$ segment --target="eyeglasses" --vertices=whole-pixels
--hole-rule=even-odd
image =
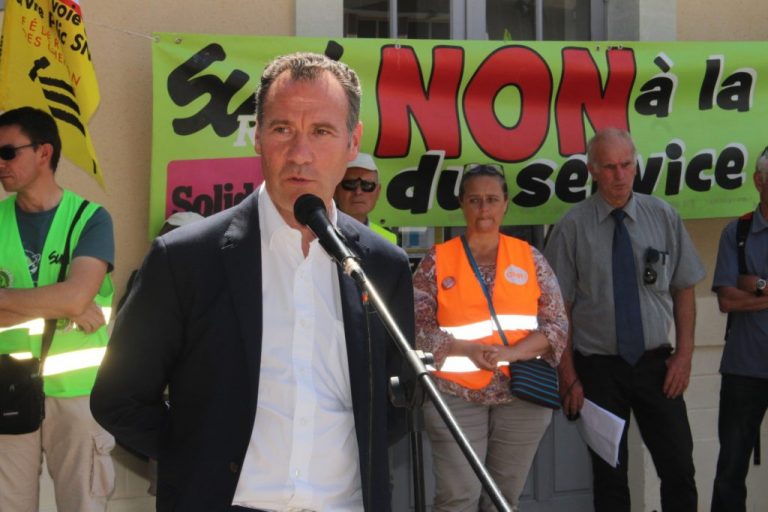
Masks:
[[[342,180],[340,184],[344,190],[351,191],[355,191],[359,186],[363,192],[369,193],[374,191],[377,186],[377,182],[364,180],[360,178],[343,180]]]
[[[503,166],[495,163],[470,163],[464,165],[462,176],[472,175],[497,175],[503,177],[505,176]]]
[[[647,286],[656,283],[658,276],[656,271],[652,265],[658,262],[662,254],[656,249],[652,248],[648,248],[645,257],[645,267],[643,273],[643,281]]]
[[[4,161],[9,161],[14,160],[16,156],[18,151],[25,148],[30,147],[36,148],[39,144],[35,142],[24,145],[17,146],[9,145],[5,145],[0,147],[0,158]]]

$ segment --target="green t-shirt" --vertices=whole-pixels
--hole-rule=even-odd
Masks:
[[[41,258],[53,256],[41,254],[58,205],[50,210],[39,212],[25,212],[16,204],[15,210],[20,236],[33,281],[37,285]],[[73,252],[73,259],[79,256],[88,256],[100,259],[108,263],[110,273],[113,269],[115,252],[112,220],[110,214],[103,208],[99,208],[88,220]]]

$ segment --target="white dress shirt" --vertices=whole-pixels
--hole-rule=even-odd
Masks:
[[[261,233],[263,331],[259,388],[255,423],[232,504],[245,507],[283,512],[313,511],[342,512],[363,511],[357,440],[355,433],[351,391],[337,270],[335,264],[315,239],[311,242],[307,258],[303,256],[300,232],[284,223],[263,184],[258,191],[259,197],[258,207]],[[337,213],[333,207],[330,220],[336,225]]]

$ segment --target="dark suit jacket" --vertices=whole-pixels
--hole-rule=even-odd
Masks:
[[[261,352],[262,316],[260,234],[256,193],[237,206],[156,239],[141,268],[131,294],[119,314],[90,399],[94,417],[124,445],[159,460],[157,511],[210,512],[229,510],[255,420]],[[358,289],[351,278],[339,272],[354,413],[364,500],[368,512],[389,510],[388,436],[400,428],[403,412],[388,406],[388,377],[400,370],[401,357],[377,315],[370,315],[372,334],[370,341],[366,334],[365,314]],[[405,253],[341,212],[337,222],[351,249],[361,257],[363,268],[410,343],[413,338],[413,295],[410,271]],[[171,407],[161,401],[167,384]]]

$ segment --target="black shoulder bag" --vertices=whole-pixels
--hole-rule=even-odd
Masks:
[[[558,390],[558,378],[557,371],[541,358],[509,363],[510,381],[510,390],[511,394],[521,399],[546,407],[554,409],[560,409],[560,400]],[[504,331],[499,322],[488,290],[465,238],[462,234],[461,239],[465,252],[486,298],[490,313],[495,323],[504,345],[509,345]]]
[[[57,319],[46,319],[42,339],[40,358],[17,359],[8,354],[0,354],[0,434],[13,435],[30,433],[38,430],[45,416],[45,399],[43,387],[43,366],[52,342],[57,323]],[[70,246],[72,233],[75,226],[89,202],[85,200],[81,204],[74,217],[68,232],[64,250],[62,254],[58,282],[64,281],[70,258]]]

